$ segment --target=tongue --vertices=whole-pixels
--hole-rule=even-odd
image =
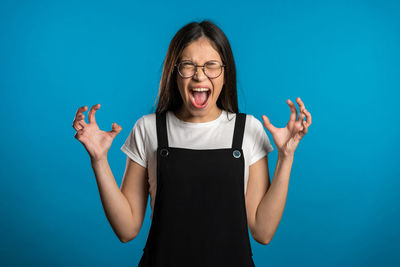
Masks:
[[[193,92],[194,99],[196,104],[200,106],[204,104],[205,103],[207,99],[207,95],[208,93],[204,91],[205,92]]]

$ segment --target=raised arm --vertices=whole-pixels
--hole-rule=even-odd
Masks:
[[[114,138],[122,129],[122,127],[113,122],[112,130],[107,132],[99,129],[95,119],[95,112],[100,108],[100,104],[93,105],[89,113],[89,123],[85,123],[83,113],[87,110],[86,106],[79,108],[74,119],[72,126],[77,131],[74,137],[83,144],[89,155],[91,163],[95,176],[102,204],[107,218],[113,230],[121,242],[127,242],[136,237],[140,230],[143,220],[147,204],[148,194],[148,189],[146,176],[147,172],[145,168],[128,158],[127,157],[126,168],[120,190],[115,180],[107,159],[107,154]]]
[[[143,223],[147,205],[149,193],[149,186],[148,182],[147,169],[140,165],[134,161],[127,157],[126,168],[123,180],[121,186],[121,190],[123,194],[126,198],[130,205],[133,216],[133,227],[135,231],[133,235],[127,237],[123,242],[127,242],[135,238],[139,232],[141,228]]]
[[[255,240],[262,244],[268,244],[271,240],[275,233],[282,217],[286,202],[289,184],[290,175],[294,157],[294,153],[300,141],[308,131],[308,128],[312,122],[311,114],[307,110],[301,99],[297,98],[296,100],[299,105],[300,113],[298,117],[297,110],[293,102],[288,99],[287,102],[291,111],[290,119],[285,128],[277,128],[271,124],[267,116],[263,116],[264,125],[271,133],[278,151],[278,159],[274,174],[272,184],[270,181],[268,167],[268,158],[264,157],[251,166],[249,172],[248,191],[246,194],[246,204],[249,228]]]
[[[113,230],[121,242],[125,243],[135,238],[138,234],[142,225],[147,205],[148,193],[147,172],[145,168],[127,157],[126,168],[120,190],[117,184],[108,163],[107,159],[98,161],[92,161],[92,165],[96,178],[102,204],[107,218]]]

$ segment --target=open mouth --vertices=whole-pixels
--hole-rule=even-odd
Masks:
[[[211,90],[208,88],[193,88],[189,90],[190,94],[190,99],[192,103],[192,105],[196,108],[201,109],[206,107],[210,98]]]

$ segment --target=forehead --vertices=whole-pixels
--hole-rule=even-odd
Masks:
[[[186,46],[182,52],[181,57],[182,60],[190,60],[196,63],[207,62],[205,61],[216,60],[221,61],[221,58],[217,50],[216,51],[209,40],[205,38],[201,38],[192,42],[187,46]]]

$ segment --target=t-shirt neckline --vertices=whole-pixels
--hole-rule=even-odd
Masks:
[[[171,119],[178,124],[183,126],[186,127],[196,128],[201,127],[210,126],[218,123],[222,119],[225,114],[226,116],[226,111],[224,110],[223,109],[219,117],[211,121],[205,122],[187,122],[180,119],[173,113],[175,112],[169,111],[167,112],[169,116],[169,118],[173,118]]]

